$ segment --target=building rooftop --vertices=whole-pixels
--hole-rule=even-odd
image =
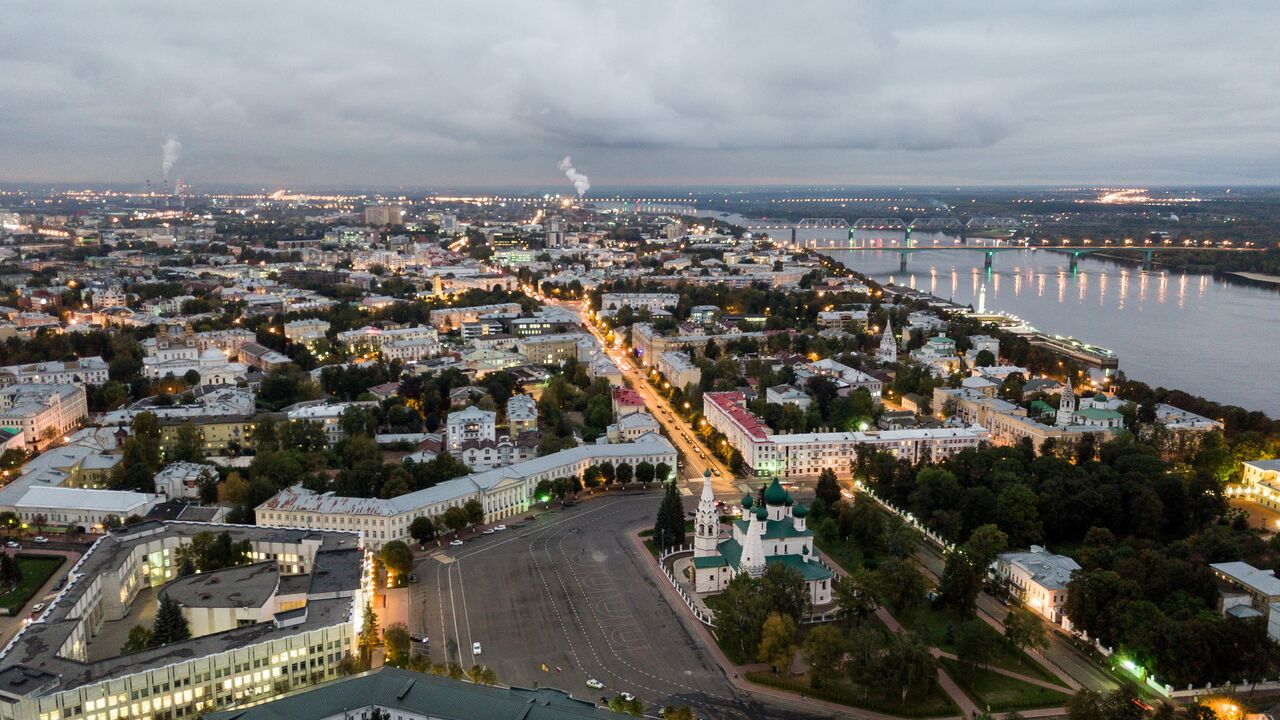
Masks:
[[[1280,578],[1276,577],[1274,570],[1261,570],[1248,563],[1240,561],[1210,564],[1210,568],[1227,579],[1257,594],[1269,597],[1275,597],[1280,596]]]
[[[98,576],[118,570],[131,556],[135,549],[161,538],[175,537],[185,542],[202,532],[228,532],[234,541],[249,540],[261,543],[299,544],[310,541],[319,544],[316,568],[322,567],[319,557],[329,550],[351,554],[331,556],[333,560],[362,558],[357,533],[240,525],[211,525],[200,523],[146,521],[114,530],[101,537],[68,573],[70,580],[39,619],[23,627],[0,654],[0,690],[4,687],[6,673],[15,677],[14,666],[20,666],[27,672],[52,674],[57,680],[56,689],[63,690],[228,651],[274,638],[283,638],[311,630],[349,622],[355,610],[351,596],[308,599],[305,621],[280,628],[272,623],[260,623],[116,657],[86,663],[63,657],[58,653],[83,622],[76,609]],[[44,693],[48,689],[32,682],[28,695]]]
[[[1000,561],[1020,568],[1027,572],[1036,583],[1048,589],[1065,589],[1074,571],[1082,567],[1071,557],[1049,553],[1045,548],[1033,545],[1029,551],[1004,553],[998,556]]]
[[[321,720],[347,710],[359,710],[375,706],[392,711],[445,720],[579,720],[583,719],[614,720],[619,715],[551,687],[535,690],[486,686],[384,666],[376,670],[331,682],[252,707],[208,714],[207,720]]]
[[[160,594],[169,597],[185,607],[204,608],[260,608],[273,596],[281,580],[275,561],[265,561],[181,577],[164,586]]]
[[[19,499],[14,503],[14,508],[47,508],[52,507],[69,508],[127,514],[135,511],[154,498],[150,495],[131,491],[88,489],[82,488],[33,486]]]

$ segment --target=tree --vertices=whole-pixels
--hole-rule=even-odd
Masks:
[[[735,662],[744,662],[755,657],[761,635],[761,630],[770,610],[767,600],[760,591],[759,582],[744,572],[732,578],[720,596],[720,606],[717,610],[715,621],[725,646],[734,657]]]
[[[971,559],[963,549],[958,548],[947,552],[938,590],[940,603],[955,609],[963,616],[967,617],[973,615],[976,605],[976,599],[982,588],[982,578]]]
[[[672,469],[670,465],[664,462],[659,462],[655,468],[655,478],[660,482],[666,482],[675,479],[671,477]]]
[[[925,583],[920,573],[906,561],[896,558],[890,558],[881,563],[872,576],[877,599],[882,603],[897,612],[913,607],[922,600],[925,592]]]
[[[152,636],[152,645],[160,646],[185,640],[191,637],[188,621],[182,613],[179,604],[166,594],[162,594],[157,607]]]
[[[841,500],[841,494],[835,471],[830,468],[824,468],[821,472],[815,490],[815,497],[826,503],[828,507],[832,507]]]
[[[1134,701],[1139,699],[1135,690],[1130,685],[1124,685],[1110,693],[1104,694],[1086,689],[1077,692],[1068,705],[1068,719],[1073,720],[1139,720],[1145,714],[1142,706]]]
[[[844,652],[844,641],[840,631],[830,625],[820,625],[810,631],[804,641],[804,655],[809,667],[810,685],[820,688],[825,681],[839,671],[839,665]]]
[[[394,623],[383,630],[383,638],[386,649],[386,664],[398,667],[404,667],[408,664],[410,656],[411,637],[407,627],[402,623]]]
[[[1013,608],[1004,618],[1005,636],[1015,647],[1023,650],[1032,649],[1042,651],[1048,647],[1049,639],[1048,632],[1040,618],[1028,609],[1022,608]]]
[[[995,355],[989,350],[985,349],[977,352],[975,359],[975,367],[991,367],[995,365],[996,361]]]
[[[366,602],[363,612],[362,624],[358,639],[358,646],[362,664],[368,666],[374,649],[380,642],[379,637],[378,618],[370,603]]]
[[[799,570],[782,564],[768,564],[760,579],[761,592],[768,603],[770,610],[788,616],[794,623],[798,623],[808,614],[810,607],[810,596],[807,584]]]
[[[48,524],[48,520],[46,515],[42,513],[37,513],[32,520],[32,525],[35,527],[37,534],[41,534],[43,530]]]
[[[610,461],[605,461],[598,466],[605,485],[611,485],[615,480],[616,475],[614,466]]]
[[[869,571],[860,568],[854,574],[838,577],[833,584],[833,596],[838,605],[841,617],[860,626],[865,618],[874,613],[878,605],[870,589],[872,581]]]
[[[685,541],[685,526],[683,505],[675,482],[667,482],[663,499],[658,509],[654,527],[653,538],[656,547],[661,551],[668,548],[682,546]]]
[[[624,462],[617,465],[615,469],[615,478],[618,483],[625,486],[627,484],[633,479],[633,469],[631,465]]]
[[[999,649],[998,644],[998,638],[982,620],[976,619],[970,619],[961,624],[956,634],[955,647],[958,662],[971,674],[978,665],[987,665],[995,656]]]
[[[203,457],[203,440],[200,429],[188,421],[179,426],[176,432],[176,436],[172,451],[171,459],[175,461],[182,461],[196,463],[201,461]]]
[[[695,716],[692,709],[688,706],[682,706],[678,707],[669,705],[662,709],[660,717],[664,720],[694,720]]]
[[[456,534],[468,525],[468,517],[466,512],[460,507],[454,506],[445,510],[442,517],[445,526]]]
[[[423,516],[414,519],[411,523],[409,529],[409,535],[421,545],[424,545],[435,538],[436,530],[431,518]]]
[[[643,461],[636,465],[635,474],[635,480],[643,484],[647,484],[653,481],[655,474],[655,469],[653,464],[646,461]]]
[[[411,550],[403,541],[393,540],[384,544],[380,551],[380,556],[384,565],[393,576],[398,578],[405,577],[412,571],[413,557]]]
[[[489,685],[493,685],[497,683],[496,673],[491,669],[486,666],[476,664],[466,671],[467,678],[476,684]]]
[[[1008,536],[994,524],[985,524],[974,529],[965,544],[966,552],[978,570],[980,574],[985,574],[987,570],[1000,554],[1008,548]]]
[[[153,646],[153,631],[141,625],[134,625],[129,632],[126,641],[121,647],[122,653],[126,654],[136,652]]]
[[[17,584],[22,578],[22,571],[20,566],[12,555],[6,554],[0,554],[0,585],[7,587],[11,587]]]
[[[905,705],[907,697],[922,692],[936,675],[936,660],[918,637],[910,633],[893,635],[878,665],[878,677],[885,687],[899,687],[901,694],[901,703]]]
[[[758,650],[758,659],[770,665],[775,674],[785,673],[789,668],[797,650],[795,642],[796,626],[791,617],[778,612],[770,614],[763,625]]]
[[[643,713],[643,704],[638,698],[628,699],[619,694],[609,698],[606,705],[613,712],[640,717]]]
[[[466,501],[462,508],[468,523],[473,526],[483,523],[485,517],[485,513],[483,505],[479,500],[473,498]]]

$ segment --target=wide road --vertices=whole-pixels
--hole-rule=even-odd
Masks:
[[[697,716],[711,718],[815,718],[764,704],[734,688],[701,642],[683,623],[644,564],[652,560],[639,554],[628,534],[651,523],[660,499],[656,494],[606,497],[539,518],[523,526],[481,538],[416,561],[415,570],[421,582],[411,587],[411,631],[429,636],[432,659],[492,667],[501,683],[526,687],[553,686],[589,700],[627,691],[644,701],[649,714],[667,704],[692,706]],[[602,681],[605,689],[589,689],[587,679]],[[482,653],[472,651],[478,641]]]
[[[546,300],[551,303],[560,304],[578,314],[583,327],[587,329],[620,369],[627,384],[639,394],[650,412],[659,422],[667,436],[677,448],[683,461],[679,474],[687,481],[699,482],[695,490],[700,490],[700,481],[707,470],[712,470],[714,491],[718,497],[739,497],[742,493],[727,465],[721,462],[703,445],[695,432],[678,416],[665,398],[661,397],[649,383],[643,372],[622,352],[608,347],[602,334],[590,321],[585,304],[581,302]]]

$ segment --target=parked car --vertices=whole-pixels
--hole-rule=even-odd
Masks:
[[[473,642],[473,655],[482,655],[482,647],[480,642]]]
[[[48,538],[43,536],[36,536],[33,541],[39,544],[45,544],[50,542]]]
[[[414,640],[420,643],[427,644],[429,643],[429,637],[426,635],[422,635],[420,636],[416,636],[412,638]]]
[[[481,534],[488,535],[494,534],[495,530],[496,529],[490,528],[486,528]]]
[[[589,678],[586,682],[587,686],[594,689],[601,689],[605,686],[601,682],[593,678]]]
[[[629,702],[635,700],[635,696],[628,692],[621,692],[620,694],[623,698],[625,700]]]
[[[32,608],[31,612],[33,616],[37,615],[44,610],[47,606],[45,602],[36,603]]]
[[[455,539],[448,544],[451,546],[461,546],[465,543],[460,539]]]
[[[21,544],[15,541],[11,540],[5,543],[7,548],[14,549],[21,549]]]
[[[494,530],[499,531],[503,531],[507,530],[507,526],[504,524],[500,524],[496,526],[495,525]]]

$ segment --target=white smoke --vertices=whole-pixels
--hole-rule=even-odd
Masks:
[[[172,169],[181,156],[182,146],[176,137],[170,136],[165,142],[163,146],[163,174],[167,179]]]
[[[577,194],[581,199],[591,186],[588,176],[580,172],[574,167],[571,157],[567,156],[560,161],[558,167],[574,185]]]

